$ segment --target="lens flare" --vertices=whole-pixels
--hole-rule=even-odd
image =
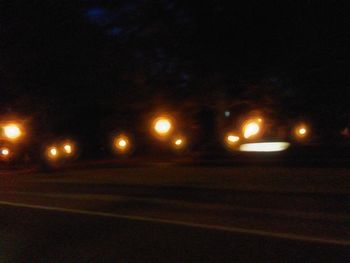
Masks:
[[[13,140],[18,139],[22,134],[21,130],[17,124],[10,124],[3,127],[4,131],[4,134],[8,139]]]

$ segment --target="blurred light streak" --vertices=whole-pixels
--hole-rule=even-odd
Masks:
[[[245,152],[277,152],[286,150],[290,145],[290,143],[286,142],[263,142],[259,143],[248,143],[240,145],[239,150]]]

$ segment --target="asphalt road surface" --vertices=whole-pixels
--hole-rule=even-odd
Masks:
[[[350,174],[348,169],[283,168],[279,167],[260,168],[176,167],[169,165],[146,167],[111,169],[72,170],[49,174],[1,174],[0,199],[0,262],[350,262]]]

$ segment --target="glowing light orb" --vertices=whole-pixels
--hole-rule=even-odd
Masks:
[[[182,139],[178,139],[175,141],[175,145],[179,145],[178,146],[182,145],[183,142]]]
[[[1,151],[1,155],[5,156],[5,157],[9,155],[10,154],[10,150],[7,148],[2,148]]]
[[[298,132],[299,132],[300,135],[305,135],[306,133],[306,129],[304,128],[300,128]]]
[[[171,121],[167,118],[158,118],[154,123],[154,127],[153,127],[156,133],[162,136],[167,135],[170,131],[172,127],[172,125]]]
[[[52,160],[56,160],[59,156],[59,151],[57,147],[55,146],[51,146],[47,148],[46,155],[48,159]]]
[[[130,145],[130,143],[128,137],[124,135],[119,135],[121,136],[116,137],[114,141],[114,145],[116,150],[120,152],[124,152],[128,150]]]
[[[11,124],[4,126],[4,135],[9,139],[15,139],[19,138],[22,134],[22,133],[18,125],[14,124]]]
[[[51,156],[57,156],[58,152],[56,148],[55,149],[54,147],[50,149],[49,152]]]
[[[225,137],[225,142],[227,146],[232,147],[236,146],[240,139],[241,138],[233,133],[228,133]]]
[[[67,154],[71,154],[73,152],[73,148],[71,144],[65,144],[63,147],[65,153]]]
[[[294,131],[295,131],[295,133],[296,137],[301,139],[307,137],[309,132],[308,128],[304,125],[299,125],[301,126],[297,126]]]
[[[243,130],[243,134],[245,136],[243,137],[247,139],[256,135],[260,132],[260,127],[259,123],[255,121],[251,121],[244,125]]]
[[[177,136],[173,138],[172,141],[173,147],[176,149],[183,149],[185,147],[186,143],[186,138],[182,136]]]
[[[240,139],[238,136],[234,135],[228,135],[227,138],[227,142],[231,143],[235,143],[239,141]]]

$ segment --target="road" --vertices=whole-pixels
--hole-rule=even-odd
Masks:
[[[279,167],[260,168],[176,167],[167,165],[148,167],[80,170],[71,170],[50,174],[5,174],[1,175],[0,198],[0,262],[282,262],[346,262],[350,260],[350,174],[348,169],[283,168]]]

